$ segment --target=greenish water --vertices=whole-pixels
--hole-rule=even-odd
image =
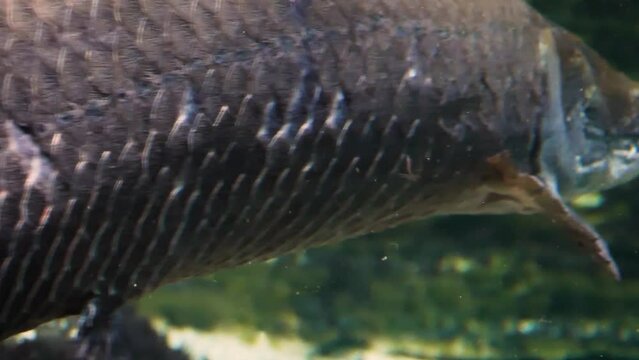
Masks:
[[[614,282],[567,242],[556,228],[538,217],[459,217],[439,219],[301,254],[218,273],[207,278],[197,279],[163,288],[141,301],[139,307],[143,313],[164,318],[173,326],[190,326],[204,331],[228,327],[255,329],[285,337],[298,337],[312,343],[318,354],[338,354],[347,350],[366,348],[376,338],[446,343],[456,339],[468,344],[470,349],[487,348],[491,359],[639,359],[639,243],[637,237],[639,210],[639,183],[635,182],[604,194],[603,206],[578,209],[608,240],[624,274],[623,282]],[[639,0],[534,0],[533,4],[553,20],[576,32],[625,72],[639,76]],[[430,354],[398,349],[410,358],[429,358]],[[478,358],[470,350],[467,358]]]

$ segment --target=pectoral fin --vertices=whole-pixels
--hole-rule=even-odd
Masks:
[[[502,153],[487,159],[488,163],[499,173],[504,186],[511,188],[513,192],[524,194],[528,202],[533,203],[539,212],[543,213],[550,217],[570,234],[570,238],[594,257],[596,261],[602,264],[615,279],[620,280],[621,276],[618,266],[610,253],[605,240],[589,225],[564,203],[560,196],[539,177],[529,174],[519,172],[513,164],[507,153]]]

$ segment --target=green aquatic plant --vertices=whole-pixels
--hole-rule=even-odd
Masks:
[[[497,354],[506,355],[512,352],[540,356],[579,354],[616,341],[621,344],[607,350],[639,356],[639,309],[635,305],[639,299],[639,282],[635,275],[618,284],[591,270],[588,262],[572,254],[568,246],[564,247],[553,229],[518,218],[468,218],[443,219],[353,241],[337,246],[309,251],[302,256],[289,256],[268,264],[257,264],[238,270],[225,271],[190,285],[175,285],[161,290],[143,302],[142,309],[149,314],[166,316],[175,325],[194,324],[204,329],[242,326],[287,336],[298,336],[317,344],[321,352],[347,344],[361,346],[369,339],[381,337],[401,340],[408,337],[417,341],[445,343],[460,338],[467,342],[489,341]],[[548,242],[557,242],[556,253],[547,253]]]

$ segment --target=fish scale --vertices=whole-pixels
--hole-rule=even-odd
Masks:
[[[588,52],[584,44],[553,26],[522,2],[509,0],[356,1],[262,0],[45,1],[11,0],[0,8],[0,78],[0,339],[58,317],[84,312],[80,334],[85,337],[108,325],[109,314],[123,303],[170,282],[380,230],[432,215],[466,213],[545,212],[564,225],[574,238],[615,275],[619,275],[602,239],[565,206],[557,194],[558,187],[570,188],[572,182],[556,176],[574,172],[546,137],[564,138],[562,120],[553,117],[583,100],[569,87],[570,103],[557,102],[558,86],[574,86],[574,80],[561,78],[564,67],[570,75],[569,50]],[[578,71],[585,83],[601,87],[605,99],[639,93],[636,86],[620,74],[610,76],[628,86],[617,91]],[[606,65],[590,55],[588,65],[597,72]],[[625,114],[638,121],[632,105]],[[626,129],[610,121],[620,133]]]

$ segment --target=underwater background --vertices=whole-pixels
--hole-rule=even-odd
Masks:
[[[547,221],[536,216],[454,217],[436,219],[259,264],[254,264],[165,287],[142,299],[137,305],[139,312],[152,318],[173,346],[181,346],[195,358],[205,358],[207,354],[218,354],[219,359],[533,359],[639,359],[639,181],[608,192],[583,196],[573,201],[573,205],[606,239],[623,272],[623,281],[617,283],[604,273]],[[577,33],[611,62],[635,78],[639,78],[639,0],[533,0],[532,4],[552,20]],[[247,349],[222,351],[230,344],[225,339],[237,339]],[[269,348],[281,348],[271,353],[263,349],[265,341]]]

